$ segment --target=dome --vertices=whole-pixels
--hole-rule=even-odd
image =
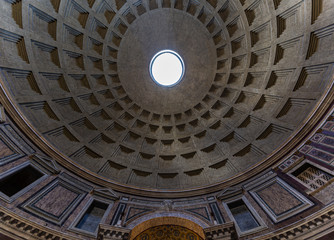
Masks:
[[[314,1],[208,0],[50,0],[46,1],[5,0],[0,3],[0,58],[1,102],[13,124],[41,151],[54,160],[55,165],[101,187],[147,197],[189,197],[218,192],[273,169],[309,139],[314,130],[327,116],[333,100],[332,94],[334,57],[333,52],[333,3],[325,0]],[[170,87],[159,84],[152,65],[163,50],[180,60],[180,73]]]
[[[25,26],[15,23],[16,28],[30,35],[16,36],[21,41],[17,49],[5,48],[3,52],[9,64],[13,61],[22,68],[3,67],[2,71],[11,102],[42,139],[43,145],[73,168],[82,169],[85,173],[112,183],[136,188],[181,190],[214,185],[252,170],[254,166],[263,163],[301,128],[331,82],[331,65],[327,59],[317,57],[324,50],[321,44],[315,49],[305,44],[310,40],[305,32],[313,23],[298,16],[303,9],[296,4],[295,24],[285,24],[290,18],[279,17],[270,20],[269,13],[277,11],[278,5],[257,1],[249,6],[237,1],[191,1],[186,4],[182,1],[143,2],[129,3],[115,1],[115,5],[102,1],[91,6],[81,7],[72,0],[64,5],[45,4],[44,8],[50,9],[51,15],[31,4],[27,5],[30,20]],[[187,65],[182,82],[170,88],[164,88],[152,82],[148,67],[153,56],[163,49],[170,49],[179,53]],[[11,21],[19,20],[11,17]]]

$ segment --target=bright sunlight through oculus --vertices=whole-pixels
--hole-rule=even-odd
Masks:
[[[184,74],[184,63],[180,55],[175,52],[171,50],[163,50],[154,55],[151,61],[150,66],[150,73],[153,80],[159,84],[163,86],[173,86],[179,82],[182,78]]]

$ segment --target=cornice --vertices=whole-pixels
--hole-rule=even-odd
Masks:
[[[220,239],[224,239],[224,238],[228,239],[232,239],[234,238],[236,234],[236,230],[233,222],[229,222],[222,224],[207,228],[204,229],[205,235],[208,240]]]
[[[271,233],[260,236],[254,238],[254,240],[266,240],[287,239],[299,239],[303,240],[308,239],[317,239],[325,235],[333,230],[334,224],[334,202],[332,204],[313,214],[292,224]]]
[[[98,235],[98,239],[103,239],[118,240],[125,240],[129,239],[130,232],[131,230],[129,229],[121,228],[113,226],[102,224],[99,225]]]
[[[29,238],[45,240],[48,239],[76,240],[80,240],[81,238],[69,235],[42,225],[38,224],[23,217],[1,206],[0,207],[0,229],[4,229],[23,238],[24,239]]]

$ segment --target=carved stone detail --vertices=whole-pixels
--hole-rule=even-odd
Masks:
[[[233,222],[229,222],[227,223],[226,223],[207,228],[204,229],[205,235],[207,240],[224,240],[235,239],[236,237],[236,230]]]
[[[114,226],[100,224],[98,232],[98,235],[97,239],[100,240],[128,240],[129,238],[130,233],[130,229],[116,227]]]

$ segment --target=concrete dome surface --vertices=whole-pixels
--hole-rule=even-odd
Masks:
[[[40,0],[0,0],[0,111],[0,179],[0,198],[11,208],[38,216],[51,223],[80,235],[82,230],[90,237],[100,231],[107,237],[110,226],[137,228],[138,240],[172,232],[174,237],[181,233],[189,238],[204,238],[202,229],[211,228],[206,238],[214,233],[213,226],[222,224],[232,238],[265,234],[296,222],[297,217],[308,216],[328,207],[334,198],[330,193],[334,175],[333,134],[332,126],[334,67],[334,2],[329,0]],[[170,86],[159,85],[152,78],[154,74],[150,68],[154,56],[162,50],[177,52],[184,63],[180,81]],[[145,220],[151,220],[156,211],[165,217],[181,217],[186,223],[179,225],[168,222],[155,227],[145,225]],[[40,194],[29,190],[44,183],[50,186]],[[89,224],[82,220],[91,213],[101,218]],[[243,225],[238,217],[241,211],[251,223]],[[77,207],[83,203],[87,204],[87,211],[80,212]],[[68,207],[53,209],[44,210],[56,204]],[[107,220],[114,223],[107,226],[98,226]],[[281,204],[271,198],[276,194]],[[88,200],[85,194],[95,196]],[[75,210],[79,217],[73,216]]]
[[[308,32],[331,31],[323,28],[325,20],[315,22],[315,16],[302,4],[256,1],[251,4],[241,1],[158,1],[136,2],[114,1],[89,1],[81,5],[73,1],[62,2],[32,3],[22,0],[22,17],[18,18],[8,4],[3,4],[3,63],[1,67],[4,81],[13,104],[51,148],[60,152],[72,165],[78,165],[98,177],[120,184],[151,189],[186,189],[215,184],[240,174],[263,161],[292,136],[299,129],[321,100],[327,87],[331,84],[333,67],[331,56],[322,57],[330,43],[315,34],[310,40]],[[187,67],[182,81],[176,86],[167,89],[153,83],[147,68],[154,54],[164,49],[171,49],[181,54]]]

